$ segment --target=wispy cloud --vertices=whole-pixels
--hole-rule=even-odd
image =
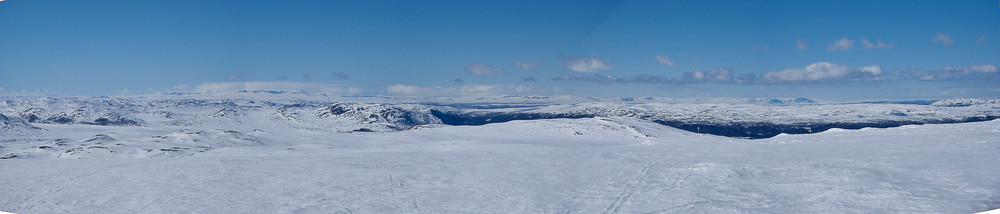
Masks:
[[[977,43],[978,44],[982,44],[986,43],[986,35],[982,35],[978,38]]]
[[[256,81],[254,82],[220,82],[206,83],[194,86],[182,85],[173,87],[174,90],[193,92],[223,92],[246,91],[259,91],[263,90],[286,91],[295,91],[313,93],[341,93],[346,92],[340,86],[331,84],[308,82],[301,82],[279,81],[274,82]]]
[[[763,81],[780,83],[785,82],[816,82],[833,81],[856,80],[867,80],[878,79],[882,74],[881,68],[877,65],[858,68],[826,62],[820,62],[811,64],[804,68],[787,69],[783,70],[771,71],[763,73],[760,76]]]
[[[827,50],[830,51],[836,50],[845,51],[852,49],[854,45],[855,41],[856,40],[851,40],[845,37],[841,39],[836,41],[828,46]]]
[[[229,74],[228,77],[230,79],[236,79],[245,78],[246,76],[246,74]]]
[[[281,80],[287,80],[288,78],[288,76],[286,75],[280,75],[276,77],[276,79]]]
[[[0,97],[6,96],[10,96],[14,97],[19,96],[49,96],[59,94],[59,93],[55,91],[45,90],[38,91],[36,90],[8,90],[4,87],[0,87]]]
[[[498,85],[463,85],[459,91],[462,95],[488,95],[501,94],[520,93],[530,92],[532,87],[528,86]]]
[[[475,75],[496,75],[501,74],[503,73],[503,69],[499,67],[491,66],[487,64],[483,63],[471,63],[463,70],[467,73]]]
[[[451,83],[464,84],[465,80],[460,78],[458,78],[454,79],[447,82]]]
[[[636,76],[622,77],[611,75],[593,75],[589,76],[577,75],[569,75],[552,78],[552,81],[580,82],[617,83],[640,83],[673,84],[717,83],[724,84],[780,84],[813,83],[848,81],[883,80],[884,73],[879,65],[866,66],[858,68],[826,62],[819,62],[808,65],[804,68],[798,68],[764,72],[758,76],[752,73],[737,74],[730,69],[720,68],[708,70],[698,70],[687,72],[680,78],[675,78],[662,75],[641,74]],[[982,71],[989,70],[988,68],[976,68]]]
[[[997,67],[991,64],[988,64],[984,65],[973,65],[969,67],[960,67],[956,68],[952,67],[946,67],[947,70],[960,70],[964,72],[968,72],[987,73],[997,73],[998,71]]]
[[[662,55],[656,55],[654,58],[659,64],[664,65],[672,66],[676,66],[677,64],[672,61],[668,56]]]
[[[951,46],[954,45],[954,41],[948,34],[942,33],[938,33],[934,38],[933,42],[935,43],[940,42],[945,45],[947,46]]]
[[[426,87],[406,85],[399,84],[386,87],[386,92],[390,94],[410,96],[476,96],[493,95],[510,94],[527,93],[532,91],[531,86],[515,85],[481,85],[469,84],[458,87]]]
[[[969,79],[975,79],[985,77],[988,75],[996,77],[1000,72],[996,66],[991,64],[986,64],[982,65],[975,65],[964,67],[953,67],[949,66],[942,70],[920,70],[898,71],[893,73],[898,76],[918,79],[923,80],[946,80]]]
[[[532,77],[526,77],[528,78],[523,78],[519,81],[517,82],[519,83],[532,82],[536,82],[537,80],[536,78]]]
[[[399,85],[394,85],[386,87],[386,91],[391,94],[410,95],[438,95],[442,94],[442,90],[445,88],[437,87],[432,88],[416,86],[397,84]]]
[[[844,82],[875,81],[884,80],[890,76],[924,80],[977,80],[981,79],[992,80],[1000,79],[1000,70],[997,66],[989,64],[960,67],[947,67],[942,70],[920,70],[898,71],[890,73],[884,72],[880,66],[876,65],[854,67],[826,62],[817,62],[802,68],[795,68],[765,72],[758,75],[751,73],[738,74],[728,69],[697,70],[684,73],[683,77],[677,78],[660,75],[643,74],[623,77],[612,75],[602,75],[596,74],[588,76],[582,75],[569,75],[551,78],[553,81],[570,82],[625,83],[678,84],[718,83],[723,84],[760,84],[764,85],[777,84],[806,84]]]
[[[795,39],[796,48],[799,50],[804,50],[808,49],[808,47],[804,40],[799,40],[798,38],[796,41]]]
[[[717,68],[712,70],[704,71],[698,70],[690,72],[686,72],[681,78],[674,78],[663,75],[642,74],[628,77],[620,77],[612,75],[593,75],[589,76],[575,75],[570,75],[552,78],[553,81],[578,82],[618,83],[640,83],[663,84],[677,84],[700,83],[725,83],[746,84],[756,82],[756,75],[748,73],[739,75],[735,75],[730,69]]]
[[[865,49],[869,49],[888,48],[894,48],[894,45],[892,44],[885,43],[881,41],[875,41],[875,43],[870,42],[869,40],[863,39],[862,38],[862,43]]]
[[[539,68],[540,66],[540,64],[536,62],[520,62],[520,61],[514,63],[514,68],[527,71],[530,70],[534,70]]]
[[[599,59],[595,58],[572,58],[565,59],[563,62],[567,69],[576,72],[591,73],[596,72],[600,70],[608,70],[612,69],[612,66],[605,62]]]
[[[612,75],[603,75],[595,74],[590,76],[574,75],[568,75],[560,77],[556,77],[552,78],[553,81],[576,82],[587,82],[610,83],[648,83],[671,84],[677,84],[681,83],[679,79],[671,78],[664,75],[658,75],[642,74],[631,77],[619,77]]]
[[[307,79],[308,81],[308,79],[312,79],[311,75],[307,73],[305,74],[303,74],[302,77],[303,79]]]
[[[690,82],[722,82],[720,83],[731,82],[733,79],[733,72],[729,69],[711,69],[713,70],[705,71],[698,70],[691,72],[689,72],[684,75],[683,79]]]

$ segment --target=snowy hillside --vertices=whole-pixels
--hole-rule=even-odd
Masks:
[[[17,137],[21,136],[30,135],[36,132],[38,128],[24,121],[19,118],[13,117],[8,117],[0,113],[0,132],[11,137]]]
[[[799,134],[819,132],[832,128],[896,127],[902,125],[984,121],[1000,118],[1000,99],[960,99],[942,100],[928,104],[878,103],[819,103],[805,98],[785,99],[672,100],[651,98],[627,102],[595,101],[583,102],[566,102],[571,98],[523,97],[497,97],[490,99],[444,100],[423,101],[400,99],[392,102],[384,98],[333,97],[290,94],[295,96],[251,99],[231,94],[220,95],[198,95],[122,98],[29,98],[0,100],[0,113],[34,124],[73,124],[111,126],[136,126],[154,128],[187,129],[202,126],[225,127],[243,132],[266,128],[263,124],[283,129],[341,132],[382,132],[399,131],[420,125],[479,125],[517,120],[564,118],[629,117],[658,123],[694,132],[742,138],[767,138],[783,133]]]
[[[984,99],[957,99],[918,103],[836,103],[783,99],[773,102],[769,99],[697,100],[640,99],[624,102],[601,100],[566,103],[566,99],[527,101],[519,97],[495,97],[506,102],[399,100],[387,102],[381,98],[338,98],[300,95],[268,98],[178,96],[117,98],[8,98],[0,103],[0,209],[20,213],[518,213],[966,213],[1000,208],[1000,121],[1000,101]],[[767,134],[738,134],[748,130]]]

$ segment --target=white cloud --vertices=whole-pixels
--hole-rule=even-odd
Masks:
[[[874,44],[868,40],[864,39],[862,39],[862,41],[864,48],[869,49],[888,48],[894,48],[894,45],[892,44],[885,43],[881,41],[876,41]]]
[[[949,66],[944,69],[947,71],[954,71],[968,73],[994,73],[998,72],[998,71],[997,67],[991,64],[988,64],[984,65],[973,65],[969,67],[953,67]]]
[[[841,39],[836,41],[828,46],[827,50],[830,51],[835,50],[846,51],[852,48],[855,42],[855,40],[849,40],[848,38],[844,37]]]
[[[437,88],[432,88],[416,86],[404,85],[398,84],[396,85],[388,86],[386,90],[389,93],[393,94],[412,95],[426,95],[439,94],[440,90]]]
[[[568,75],[560,77],[555,77],[551,79],[554,81],[577,82],[619,83],[639,83],[662,84],[681,84],[704,83],[724,83],[747,84],[758,83],[756,75],[748,73],[736,75],[729,69],[721,68],[718,68],[707,71],[698,70],[685,73],[682,78],[669,77],[664,75],[641,74],[633,76],[626,76],[622,77],[611,75],[603,75],[595,74],[590,76],[574,75]]]
[[[521,93],[530,91],[531,87],[521,85],[517,86],[509,85],[464,85],[460,88],[459,92],[466,95],[471,95],[494,94],[501,94],[514,92],[517,93]]]
[[[540,67],[539,63],[533,62],[515,62],[514,67],[517,69],[526,70],[524,71],[530,70],[534,70],[539,68]]]
[[[954,45],[954,42],[950,36],[944,33],[938,33],[934,38],[933,42],[935,43],[940,42],[945,45],[947,46],[951,46]]]
[[[988,75],[994,75],[1000,72],[996,66],[991,64],[985,64],[983,65],[974,65],[966,67],[953,67],[949,66],[942,70],[919,70],[897,71],[893,74],[898,76],[914,78],[922,80],[945,80],[968,79],[975,79],[985,77]]]
[[[796,44],[796,48],[799,50],[806,50],[808,48],[807,45],[804,40],[798,40],[798,38],[795,42]]]
[[[676,66],[677,64],[673,62],[670,58],[664,55],[657,55],[653,58],[660,63],[658,64],[672,66]]]
[[[391,94],[405,95],[410,96],[473,96],[496,95],[502,95],[531,92],[532,90],[531,86],[517,85],[480,85],[470,84],[457,87],[425,87],[405,85],[400,84],[387,87],[386,91]]]
[[[133,91],[130,90],[126,88],[119,90],[115,92],[115,94],[122,95],[126,95],[133,94]]]
[[[5,96],[49,96],[58,94],[57,92],[48,90],[35,91],[31,90],[6,90],[6,88],[2,87],[0,87],[0,97]]]
[[[991,64],[987,64],[985,65],[973,65],[970,70],[973,71],[983,73],[997,73],[998,71],[997,67]]]
[[[570,70],[576,72],[580,72],[589,73],[596,72],[599,70],[609,70],[613,68],[610,65],[599,59],[595,58],[570,58],[563,61],[564,65]]]
[[[848,74],[849,67],[825,62],[821,62],[812,64],[803,69],[790,69],[766,72],[761,75],[764,79],[775,81],[813,81],[827,79],[837,79],[846,77]]]
[[[496,75],[501,74],[503,73],[503,69],[499,67],[490,66],[484,63],[471,63],[465,68],[465,72],[475,75]]]
[[[224,82],[206,83],[192,87],[185,85],[174,86],[174,89],[183,91],[206,92],[217,92],[252,91],[270,90],[279,91],[296,91],[312,93],[341,93],[345,91],[336,85],[308,82],[299,82],[279,81],[277,82]]]
[[[864,47],[864,48],[869,49],[876,48],[876,45],[875,45],[869,41],[865,39],[862,39],[862,43]],[[880,46],[879,48],[881,48]]]
[[[877,66],[869,66],[857,68],[825,62],[819,62],[811,64],[804,68],[789,69],[766,72],[759,76],[764,80],[774,82],[805,82],[828,81],[871,79],[877,79],[882,73],[881,68]]]
[[[463,93],[483,93],[488,92],[497,88],[497,86],[493,85],[463,85],[459,90]]]
[[[861,71],[866,72],[872,75],[873,76],[881,76],[883,73],[882,69],[877,65],[873,65],[871,66],[866,66],[858,68]]]
[[[709,71],[704,71],[698,70],[691,72],[685,73],[684,80],[692,82],[730,82],[733,78],[733,74],[731,70],[727,69],[713,69]]]

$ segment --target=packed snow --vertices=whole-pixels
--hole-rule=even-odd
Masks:
[[[9,98],[0,103],[0,210],[18,213],[778,213],[971,213],[1000,208],[1000,125],[997,100],[956,99],[918,104],[890,103],[830,103],[785,99],[780,103],[757,100],[680,102],[650,99],[646,102],[566,102],[565,98],[518,101],[527,97],[501,98],[505,102],[372,102],[367,97],[351,100],[312,96],[278,99],[182,97],[178,98]],[[783,134],[755,140],[690,132],[658,123],[656,117],[691,119],[695,122],[731,123],[735,121],[772,122],[916,121],[922,123],[888,128],[831,129],[811,134]],[[448,125],[435,111],[469,116],[461,120],[505,120],[473,125]],[[964,122],[961,118],[986,118],[979,122]]]

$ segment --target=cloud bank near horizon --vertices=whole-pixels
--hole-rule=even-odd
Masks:
[[[954,80],[974,78],[986,75],[995,75],[999,73],[997,67],[991,64],[979,65],[974,65],[966,67],[947,67],[943,70],[920,70],[900,71],[885,73],[879,65],[873,65],[858,67],[854,67],[826,62],[817,62],[802,68],[796,68],[764,72],[760,74],[748,73],[736,74],[731,69],[719,68],[708,70],[697,70],[684,73],[682,77],[670,77],[666,75],[641,74],[633,76],[623,77],[612,75],[604,75],[596,74],[588,76],[580,75],[566,75],[552,78],[553,81],[574,82],[623,83],[685,84],[710,83],[735,84],[760,84],[764,85],[781,84],[798,84],[821,83],[877,81],[886,80],[891,76],[904,79],[935,80]]]

